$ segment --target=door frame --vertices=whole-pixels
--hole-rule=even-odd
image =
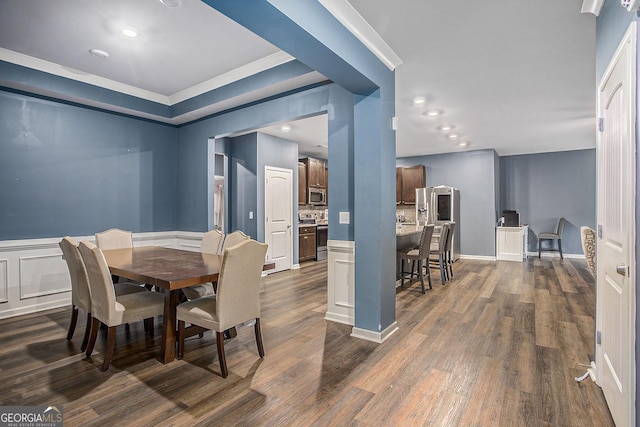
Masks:
[[[264,170],[264,208],[264,235],[265,243],[267,243],[267,230],[268,232],[267,223],[267,198],[269,197],[267,194],[267,178],[268,180],[267,171],[274,171],[286,173],[290,174],[291,181],[291,185],[289,189],[289,195],[291,202],[291,208],[289,211],[289,221],[290,225],[289,230],[289,246],[288,255],[290,262],[289,270],[293,269],[294,265],[293,255],[294,251],[294,236],[294,225],[293,221],[295,204],[293,192],[294,188],[294,174],[292,169],[276,167],[274,166],[265,165]],[[267,271],[268,274],[276,271]]]
[[[635,350],[636,330],[636,248],[636,182],[637,176],[636,153],[637,138],[636,134],[637,116],[636,106],[637,98],[636,86],[637,76],[637,23],[633,21],[622,38],[599,83],[597,95],[597,114],[599,118],[602,106],[601,92],[610,77],[615,65],[629,44],[629,48],[632,53],[626,73],[629,98],[627,105],[629,117],[630,153],[628,157],[629,176],[622,178],[627,179],[630,184],[629,191],[623,196],[629,198],[626,215],[630,220],[630,225],[627,249],[629,253],[628,274],[629,309],[628,339],[630,344],[628,357],[629,387],[629,398],[627,419],[635,426],[636,372],[636,354]],[[607,331],[602,331],[604,310],[602,299],[597,297],[604,285],[600,265],[597,264],[596,291],[596,312],[595,324],[596,328],[595,345],[595,378],[600,386],[602,382],[602,373],[605,361],[602,347],[599,343],[599,335]],[[597,132],[597,146],[596,151],[598,184],[596,188],[600,188],[600,178],[601,167],[599,153],[602,142],[602,132]],[[598,242],[602,237],[600,230],[601,219],[603,215],[600,190],[597,194],[597,206]]]

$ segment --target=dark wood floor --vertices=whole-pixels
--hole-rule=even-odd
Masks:
[[[455,264],[455,279],[443,286],[434,273],[434,289],[423,295],[418,282],[397,289],[397,318],[399,330],[381,345],[349,337],[351,327],[326,321],[326,262],[304,264],[301,270],[276,274],[264,279],[262,319],[266,358],[258,358],[252,327],[239,327],[238,337],[226,343],[229,378],[221,379],[214,338],[210,331],[203,339],[192,337],[186,342],[185,359],[164,365],[157,361],[161,321],[156,321],[156,339],[145,339],[142,323],[120,328],[111,369],[100,372],[105,334],[102,330],[93,357],[86,360],[79,350],[84,324],[81,320],[72,343],[65,340],[70,307],[0,321],[0,405],[63,405],[66,426],[183,425],[379,426],[436,425],[465,426],[613,426],[600,389],[590,379],[578,384],[573,378],[583,374],[593,355],[594,304],[593,281],[583,260],[532,259],[524,263],[461,260]]]

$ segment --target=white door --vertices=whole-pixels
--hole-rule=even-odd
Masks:
[[[628,31],[601,81],[598,94],[598,109],[601,120],[597,151],[598,173],[598,215],[596,328],[600,333],[601,344],[596,346],[597,377],[616,425],[621,426],[635,425],[635,289],[635,254],[634,250],[635,228],[635,129],[636,31],[634,22]]]
[[[265,171],[265,241],[268,245],[267,261],[276,263],[275,269],[267,271],[271,273],[291,269],[292,261],[293,235],[292,231],[293,217],[293,187],[292,170],[266,166]]]

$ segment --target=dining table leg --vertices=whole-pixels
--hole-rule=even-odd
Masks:
[[[165,291],[164,313],[163,320],[162,339],[160,361],[165,364],[175,360],[176,332],[176,309],[179,297],[179,290],[172,290],[170,291]]]

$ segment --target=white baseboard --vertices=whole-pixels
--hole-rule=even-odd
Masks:
[[[464,255],[462,254],[458,257],[460,257],[460,259],[474,260],[491,261],[496,261],[496,257],[495,256],[491,256],[471,255]]]
[[[382,343],[394,333],[398,330],[397,323],[395,320],[394,322],[382,331],[380,332],[354,327],[353,326],[351,336],[357,338],[378,343]]]
[[[559,252],[551,251],[544,251],[540,254],[542,258],[560,258],[560,256]],[[584,261],[585,257],[584,254],[571,254],[563,253],[563,257],[565,258],[572,259],[583,259]],[[528,256],[534,258],[538,258],[538,252],[536,251],[534,252],[528,252]]]

